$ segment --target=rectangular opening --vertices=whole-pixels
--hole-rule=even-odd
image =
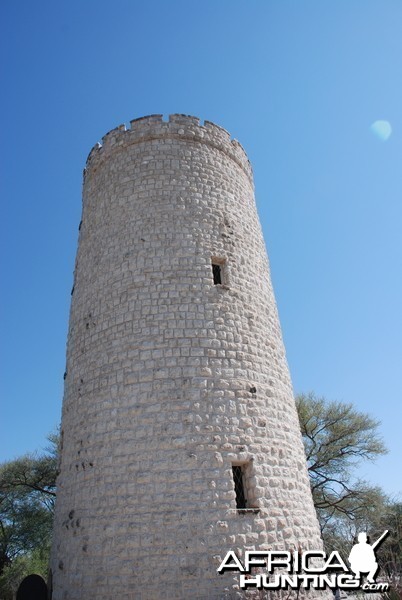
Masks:
[[[247,502],[245,484],[244,469],[244,465],[232,465],[233,476],[236,498],[236,505],[237,509],[242,509],[247,508]]]
[[[225,265],[226,261],[222,258],[212,257],[211,261],[213,277],[214,285],[223,285],[226,283],[225,278]]]
[[[214,283],[215,285],[220,284],[222,284],[222,272],[221,265],[219,264],[212,264],[213,277]]]

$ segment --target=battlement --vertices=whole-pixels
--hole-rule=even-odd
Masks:
[[[223,128],[207,120],[201,125],[199,117],[181,114],[170,114],[168,120],[164,120],[162,114],[154,114],[135,119],[130,121],[130,128],[123,124],[111,130],[94,146],[89,154],[84,172],[96,165],[112,152],[119,148],[146,141],[161,139],[177,139],[206,144],[211,146],[223,152],[235,161],[245,171],[251,182],[253,180],[251,164],[243,147],[237,140],[231,138],[230,133]]]

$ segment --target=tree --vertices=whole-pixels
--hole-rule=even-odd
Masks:
[[[3,597],[10,597],[14,587],[22,577],[32,571],[45,575],[49,553],[55,496],[58,459],[58,434],[49,435],[50,445],[42,455],[26,455],[15,460],[4,463],[0,466],[0,591]]]
[[[351,404],[329,401],[311,394],[297,396],[296,402],[306,455],[311,487],[324,542],[327,552],[337,549],[346,559],[359,532],[364,531],[368,532],[373,542],[387,529],[391,533],[378,549],[377,557],[382,574],[392,585],[388,598],[402,598],[401,578],[402,574],[402,504],[387,497],[381,489],[359,479],[355,475],[361,461],[368,460],[372,461],[387,452],[377,430],[379,423],[366,414],[356,411]]]
[[[296,402],[306,455],[313,498],[320,522],[323,531],[335,517],[345,516],[353,521],[384,501],[384,495],[381,490],[355,478],[354,473],[361,460],[373,460],[379,456],[386,453],[386,449],[378,433],[379,422],[373,419],[367,414],[356,411],[352,405],[339,402],[330,402],[311,393],[307,395],[298,395]]]
[[[380,567],[387,577],[394,589],[398,590],[401,598],[402,596],[402,503],[397,501],[387,501],[382,512],[377,517],[377,521],[372,533],[372,539],[377,539],[385,529],[389,530],[389,535],[379,549],[377,555],[378,562]]]

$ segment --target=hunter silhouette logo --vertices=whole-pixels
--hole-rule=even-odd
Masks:
[[[370,584],[376,584],[374,579],[378,569],[378,565],[375,554],[374,549],[380,545],[388,535],[389,531],[387,530],[371,545],[367,543],[367,534],[364,532],[359,533],[358,538],[358,543],[353,546],[349,556],[349,561],[351,565],[351,568],[354,573],[359,580],[362,574],[368,573],[367,580]]]

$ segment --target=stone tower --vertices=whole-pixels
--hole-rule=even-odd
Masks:
[[[309,487],[304,454],[262,233],[254,201],[252,169],[242,146],[218,125],[186,115],[171,115],[167,123],[157,114],[132,121],[129,131],[123,126],[109,132],[91,151],[84,174],[83,207],[69,327],[62,425],[62,449],[52,556],[53,599],[90,600],[216,599],[249,597],[247,592],[236,590],[238,573],[217,574],[216,569],[227,551],[320,548],[319,531]]]

